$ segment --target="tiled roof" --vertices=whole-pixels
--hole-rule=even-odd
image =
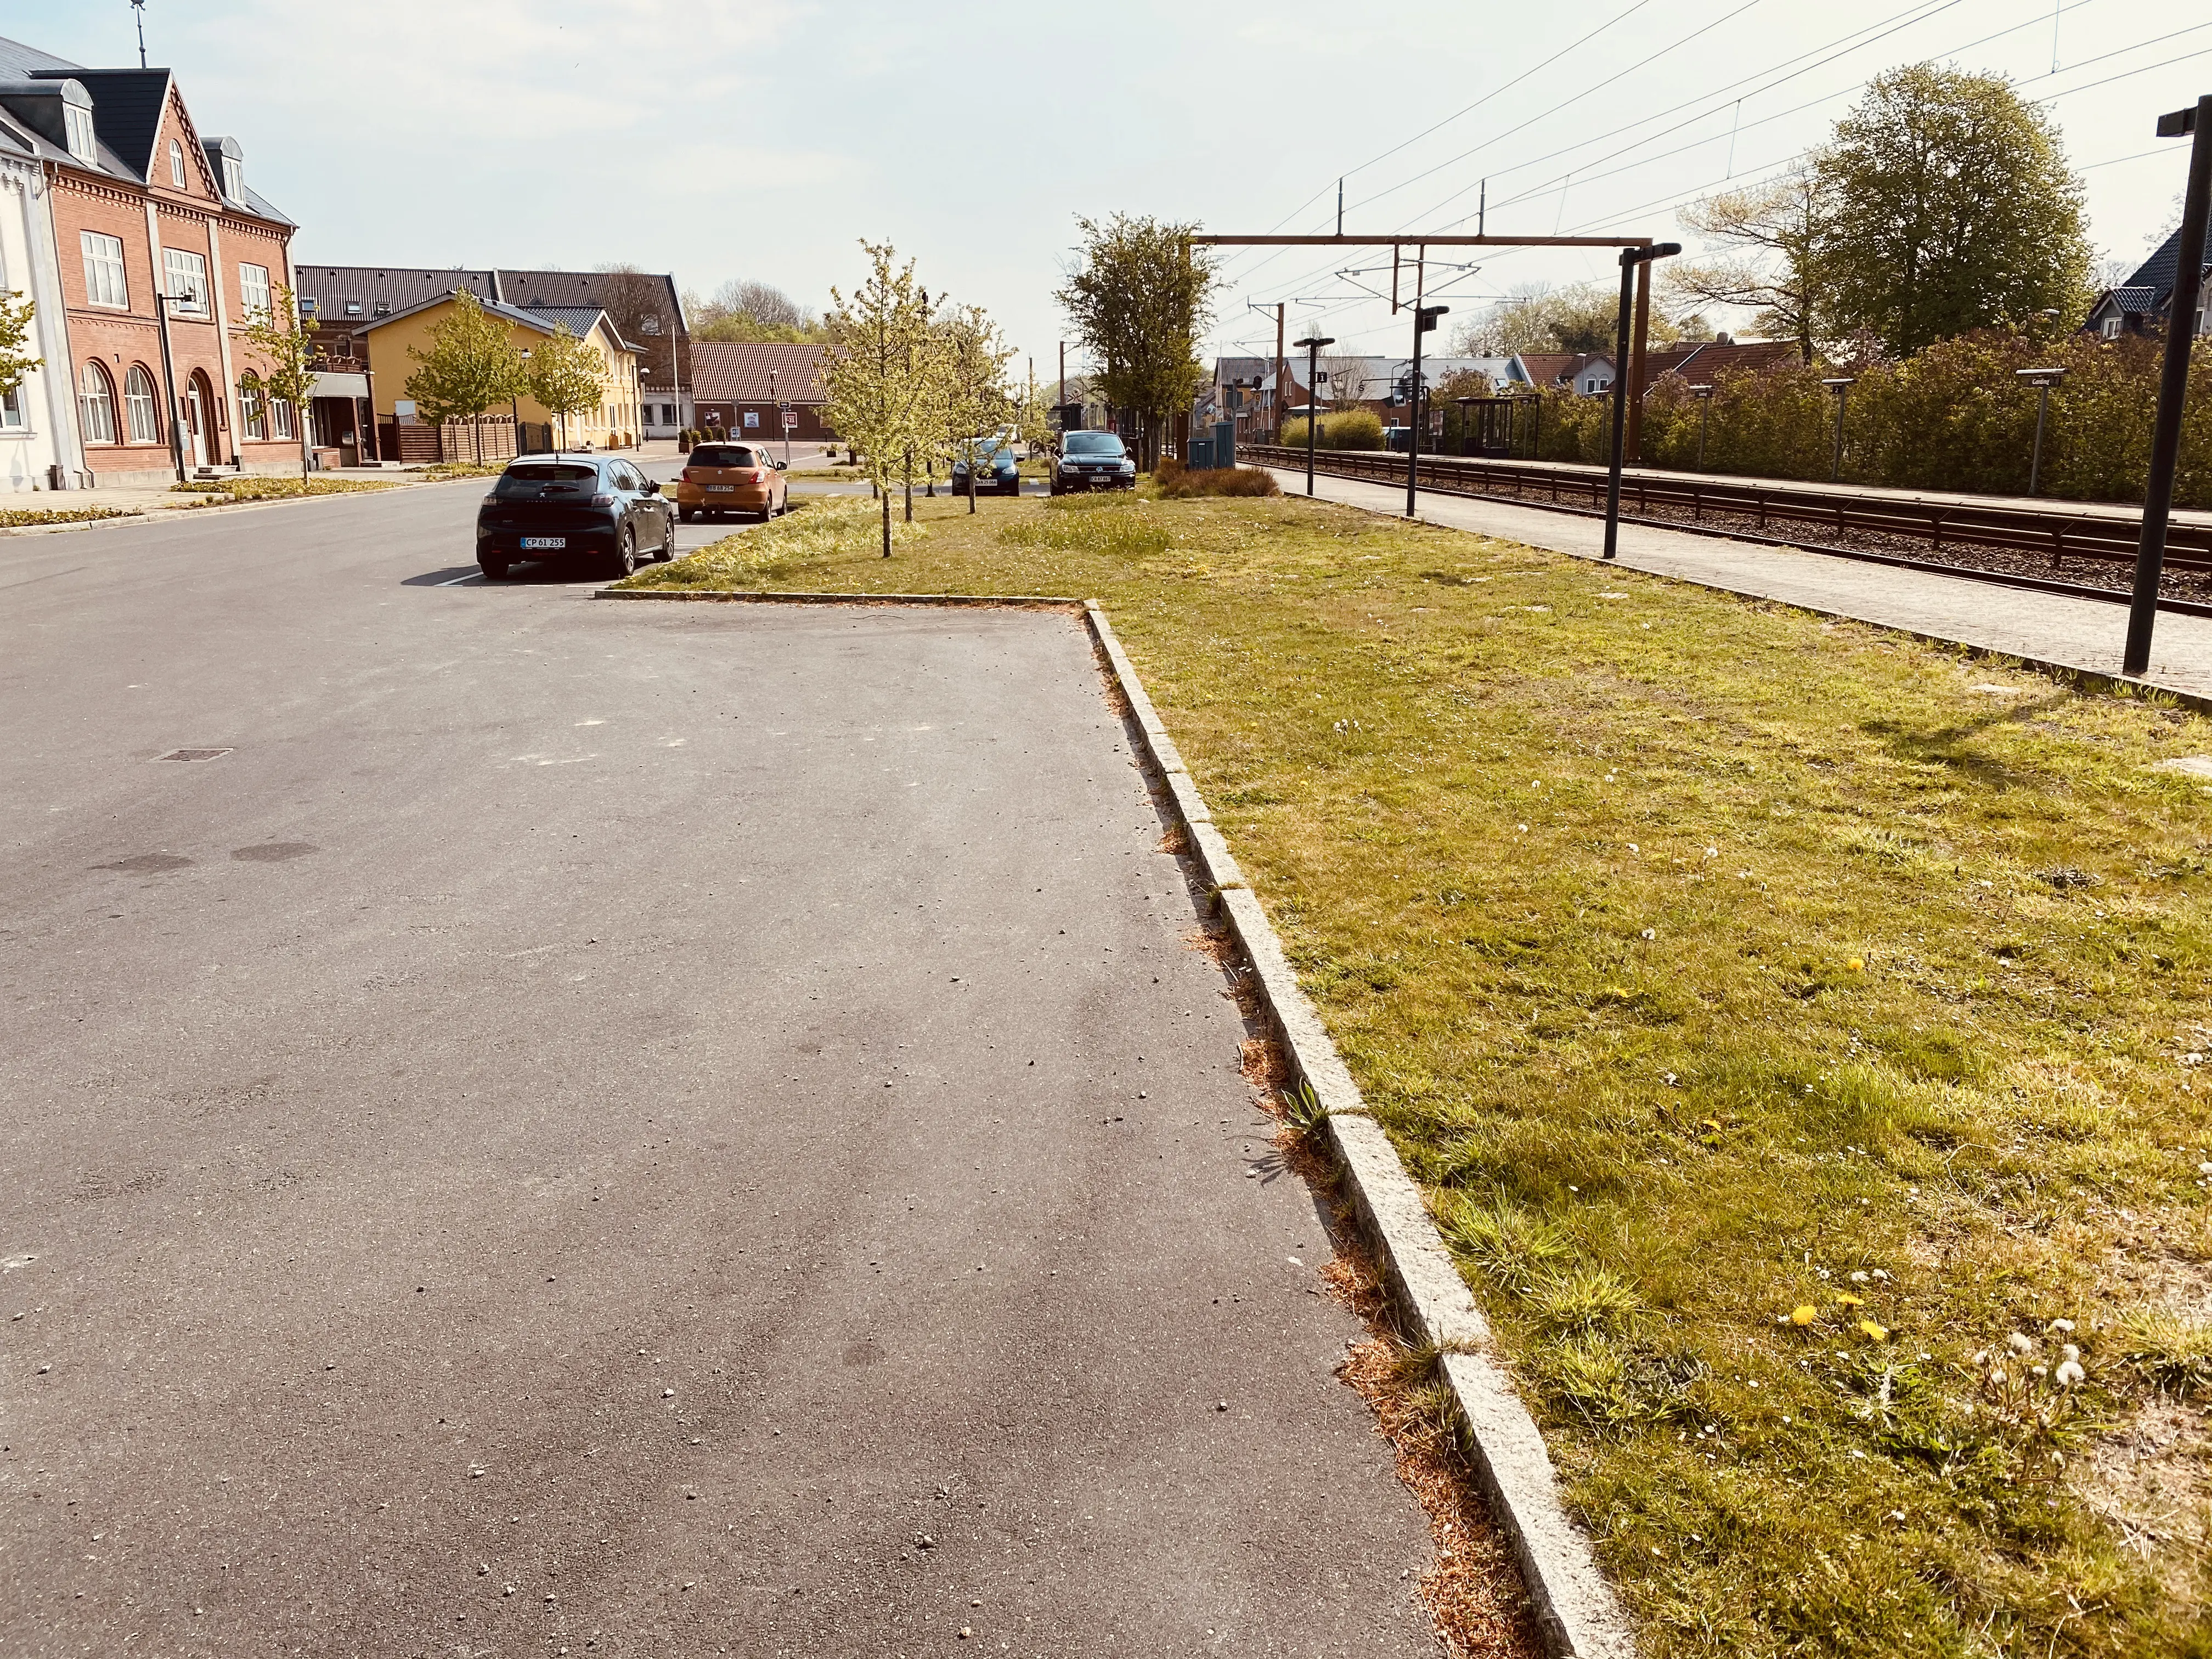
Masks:
[[[1519,356],[1533,385],[1540,386],[1566,384],[1583,368],[1594,363],[1611,364],[1611,353],[1534,353],[1524,352]]]
[[[495,273],[501,298],[515,306],[604,307],[610,283],[618,280],[620,273],[501,270]],[[678,334],[688,331],[673,275],[640,273],[659,290],[656,308],[661,315],[672,319]]]
[[[485,302],[495,299],[489,270],[322,266],[299,264],[295,268],[299,296],[316,300],[318,318],[331,326],[362,325],[375,320],[380,302],[390,314],[412,309],[428,301],[464,288]],[[359,302],[361,310],[349,317],[345,308],[348,301]]]
[[[2179,267],[2180,231],[2178,226],[2128,280],[2124,289],[2148,288],[2156,295],[2156,302],[2162,305],[2172,292]],[[2212,265],[2212,224],[2208,224],[2204,247],[2201,252],[2201,264]]]
[[[2108,300],[2114,309],[2124,314],[2151,315],[2156,312],[2158,292],[2148,286],[2114,288],[2106,291],[2093,311],[2102,309]]]
[[[760,403],[778,398],[798,404],[821,404],[826,396],[819,377],[819,363],[826,348],[817,344],[769,343],[746,343],[696,342],[691,346],[694,396],[708,402]],[[773,392],[770,389],[769,369],[777,371]]]
[[[1759,341],[1722,343],[1712,342],[1684,342],[1646,351],[1646,384],[1668,374],[1679,374],[1699,383],[1710,383],[1717,374],[1759,371],[1802,361],[1801,349],[1795,343],[1785,341]]]

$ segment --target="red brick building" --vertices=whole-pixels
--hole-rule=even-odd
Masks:
[[[798,419],[788,435],[794,444],[821,444],[833,440],[820,417],[825,393],[819,377],[819,362],[826,348],[817,344],[693,343],[690,348],[696,423],[701,428],[735,438],[779,441],[784,437],[778,402],[788,403]]]
[[[238,335],[244,319],[291,284],[288,248],[295,226],[246,184],[243,150],[234,141],[200,134],[167,69],[87,70],[6,42],[0,67],[29,82],[62,82],[67,104],[84,112],[58,131],[50,197],[85,465],[101,482],[159,478],[201,465],[275,471],[297,467],[300,411],[266,398]],[[166,331],[157,294],[167,294]]]

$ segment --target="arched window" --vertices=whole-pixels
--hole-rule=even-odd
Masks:
[[[240,389],[240,410],[245,437],[250,441],[265,441],[267,437],[267,406],[260,380],[253,372],[248,370],[241,379]]]
[[[126,441],[132,443],[150,444],[161,441],[161,434],[158,403],[153,379],[143,365],[133,364],[126,374],[124,398]]]
[[[87,362],[81,374],[80,406],[84,442],[112,445],[116,439],[112,390],[106,369],[97,362]]]
[[[180,189],[185,187],[186,181],[184,151],[180,143],[173,137],[169,145],[169,159],[173,185]]]

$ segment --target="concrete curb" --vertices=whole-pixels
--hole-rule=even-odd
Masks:
[[[1391,1288],[1425,1336],[1441,1350],[1441,1368],[1468,1430],[1474,1466],[1495,1517],[1510,1542],[1548,1651],[1559,1659],[1627,1659],[1636,1652],[1632,1625],[1595,1561],[1589,1540],[1566,1516],[1543,1438],[1506,1374],[1491,1356],[1492,1332],[1432,1223],[1418,1189],[1363,1097],[1284,955],[1279,941],[1238,869],[1100,605],[1087,602],[1085,617],[1116,684],[1139,726],[1152,763],[1165,782],[1188,836],[1261,987],[1261,994],[1298,1080],[1321,1106],[1359,1220],[1380,1255]]]
[[[1150,763],[1166,786],[1182,825],[1260,986],[1268,1016],[1291,1061],[1296,1079],[1320,1104],[1358,1220],[1381,1258],[1390,1288],[1424,1335],[1440,1351],[1439,1367],[1463,1417],[1478,1479],[1515,1555],[1547,1650],[1556,1659],[1634,1659],[1633,1626],[1595,1560],[1589,1540],[1565,1514],[1542,1435],[1492,1352],[1492,1332],[1431,1219],[1418,1188],[1364,1101],[1295,973],[1099,604],[1049,597],[708,592],[601,588],[593,598],[829,605],[947,605],[1080,610],[1099,653],[1140,729]]]
[[[858,592],[832,593],[772,591],[628,589],[605,586],[594,590],[592,597],[598,599],[674,601],[833,605],[872,605],[1018,608],[1081,611],[1086,601],[1073,598],[1022,595],[1007,596]]]
[[[1927,643],[1964,650],[1978,659],[2016,665],[2046,675],[2075,689],[2129,695],[2142,699],[2159,695],[2197,712],[2212,713],[2212,696],[2166,684],[2063,661],[2027,655],[2006,647],[1938,634],[1826,607],[1801,599],[1782,598],[1720,581],[1651,570],[1615,561],[1606,568],[1662,581],[1696,586],[1757,602],[1782,605],[1813,615],[1884,629]],[[1314,500],[1403,523],[1403,514],[1377,507],[1316,496]],[[1704,534],[1710,538],[1794,548],[1797,544],[1758,542],[1758,538],[1650,525],[1683,534]],[[1414,523],[1455,533],[1489,536],[1485,532],[1417,515]],[[1605,563],[1597,556],[1555,548],[1532,549],[1589,563]],[[1511,542],[1511,536],[1495,536],[1488,538]],[[1827,550],[1808,549],[1825,556]]]

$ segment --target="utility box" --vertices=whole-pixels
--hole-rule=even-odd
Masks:
[[[1189,443],[1190,453],[1187,464],[1188,470],[1212,470],[1214,466],[1214,441],[1210,438],[1194,437]]]
[[[1214,458],[1213,465],[1218,469],[1232,468],[1237,465],[1236,453],[1235,425],[1233,422],[1220,422],[1214,424],[1212,447]]]

